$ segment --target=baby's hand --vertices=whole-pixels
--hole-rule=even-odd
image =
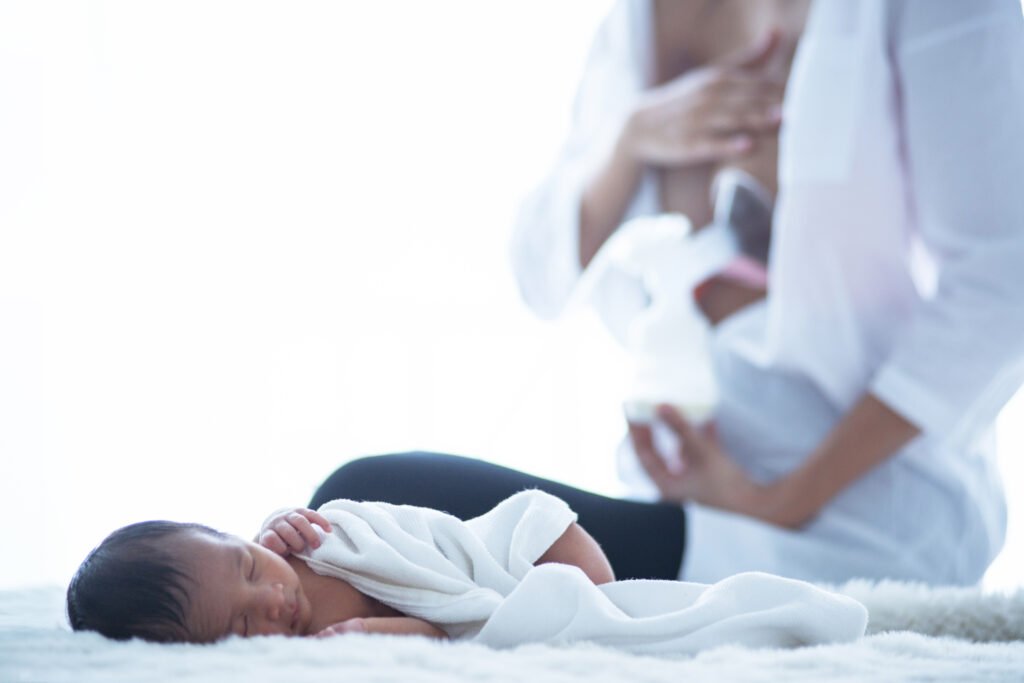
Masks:
[[[330,625],[315,634],[315,637],[322,638],[349,633],[367,633],[368,631],[364,618],[355,617]]]
[[[419,635],[431,638],[445,640],[449,638],[446,632],[430,623],[414,617],[400,616],[396,617],[356,617],[327,626],[316,634],[317,638],[322,638],[351,633],[368,633],[398,635]]]
[[[316,550],[322,542],[312,525],[317,524],[327,532],[331,532],[331,523],[318,512],[304,508],[287,508],[276,514],[267,521],[257,537],[256,542],[284,558],[293,552],[302,551],[307,546]]]

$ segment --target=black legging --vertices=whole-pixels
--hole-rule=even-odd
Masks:
[[[618,579],[641,578],[676,579],[681,565],[685,538],[685,517],[681,507],[669,504],[636,502],[610,498],[478,460],[442,454],[416,452],[362,458],[343,465],[318,488],[309,506],[315,509],[327,501],[339,498],[380,501],[421,506],[445,511],[461,519],[469,519],[485,513],[502,500],[523,489],[536,488],[560,497],[577,513],[579,522],[598,542],[607,555]]]

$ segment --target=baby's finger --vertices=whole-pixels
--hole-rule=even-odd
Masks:
[[[317,533],[313,528],[309,520],[298,511],[291,513],[288,517],[288,522],[301,536],[303,540],[303,545],[307,544],[312,548],[317,548],[320,544],[320,540]]]
[[[366,621],[361,617],[354,617],[341,622],[336,623],[331,626],[335,633],[364,633],[368,632]]]
[[[306,547],[306,542],[289,521],[284,520],[274,524],[273,529],[291,550],[301,550]]]
[[[367,633],[368,629],[366,623],[363,618],[355,617],[327,626],[316,634],[316,637],[321,638],[350,633]]]
[[[289,551],[285,543],[276,532],[270,529],[267,529],[260,533],[259,544],[278,555],[283,556],[287,556]]]
[[[316,511],[308,509],[300,509],[296,511],[305,517],[310,521],[320,526],[324,531],[329,532],[332,530],[331,524],[323,515]]]

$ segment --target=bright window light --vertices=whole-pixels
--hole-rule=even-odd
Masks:
[[[423,449],[475,456],[615,495],[613,451],[625,427],[620,412],[626,359],[593,317],[582,313],[555,324],[541,323],[519,302],[506,249],[517,200],[541,176],[564,133],[572,94],[593,31],[610,3],[586,0],[331,2],[284,3],[246,0],[15,0],[0,3],[0,513],[7,561],[0,563],[0,589],[66,581],[89,549],[119,525],[150,518],[199,521],[246,536],[276,507],[307,502],[316,484],[344,461],[366,454]],[[1020,584],[1023,511],[1012,509],[1011,544],[991,577],[996,588]],[[1004,454],[1020,453],[1024,432],[1007,429]],[[1018,465],[1006,482],[1018,501],[1024,476]],[[1019,399],[1008,422],[1022,424]]]

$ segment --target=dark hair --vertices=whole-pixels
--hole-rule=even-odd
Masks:
[[[148,521],[129,525],[114,532],[92,551],[78,569],[67,590],[67,612],[72,629],[95,631],[112,639],[125,640],[135,637],[157,642],[180,642],[189,640],[185,622],[188,598],[187,583],[192,581],[183,562],[168,549],[167,540],[190,531],[222,537],[223,533],[199,524],[188,524],[164,521]]]

